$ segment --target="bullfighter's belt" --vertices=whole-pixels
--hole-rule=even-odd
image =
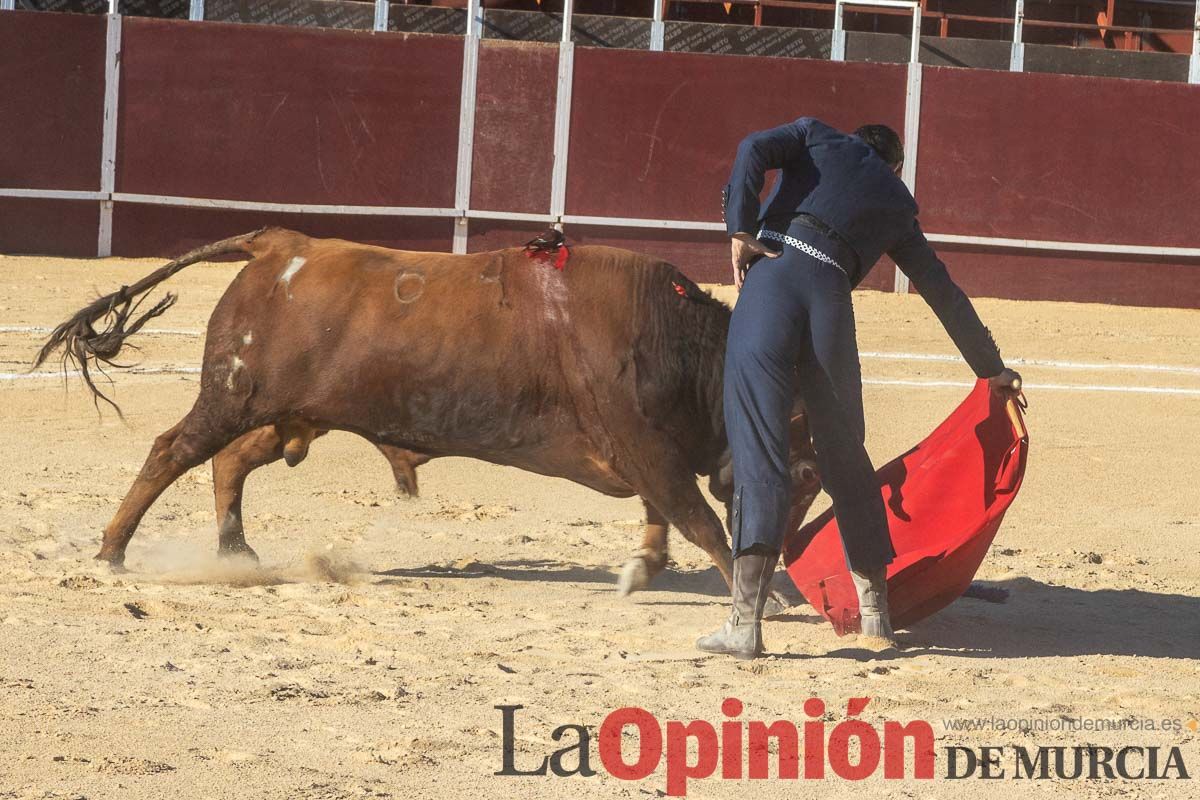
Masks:
[[[763,229],[758,234],[759,239],[769,239],[789,245],[824,263],[830,264],[849,276],[845,269],[834,259],[811,245],[794,237],[771,230]]]

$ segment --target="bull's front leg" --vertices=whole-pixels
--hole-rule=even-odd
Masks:
[[[623,567],[618,580],[618,592],[622,597],[646,588],[654,577],[663,571],[668,561],[668,520],[658,509],[642,498],[646,514],[646,524],[641,548]]]
[[[416,468],[428,462],[432,456],[385,444],[376,443],[376,447],[387,460],[392,470],[398,494],[407,497],[414,498],[418,496],[418,486],[416,472]]]

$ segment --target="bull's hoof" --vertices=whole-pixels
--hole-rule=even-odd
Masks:
[[[256,552],[243,540],[237,542],[221,543],[218,549],[218,558],[239,558],[251,560],[253,563],[258,564],[260,560]]]
[[[634,592],[647,588],[650,582],[650,575],[648,567],[644,559],[640,557],[635,557],[626,562],[622,569],[618,579],[618,595],[627,596]]]
[[[786,613],[793,605],[788,598],[777,590],[770,590],[764,607],[763,618],[769,618]]]
[[[127,568],[124,565],[124,553],[117,554],[107,553],[102,549],[93,559],[106,565],[113,574],[122,574],[128,572]]]

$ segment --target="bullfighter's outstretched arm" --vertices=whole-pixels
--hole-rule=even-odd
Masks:
[[[990,378],[998,375],[1006,369],[998,349],[990,333],[980,319],[970,300],[954,281],[921,230],[919,223],[914,220],[912,232],[888,253],[934,312],[967,362],[979,378]]]
[[[725,219],[728,235],[732,237],[739,233],[757,233],[760,207],[759,196],[768,170],[781,168],[788,161],[805,150],[807,133],[812,117],[802,117],[792,122],[773,128],[752,133],[743,139],[738,147],[729,183],[725,189]]]

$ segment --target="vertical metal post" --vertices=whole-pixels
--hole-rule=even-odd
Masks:
[[[1017,72],[1023,72],[1024,48],[1023,40],[1024,0],[1016,0],[1014,19],[1013,37],[1010,58],[1010,71]]]
[[[108,14],[115,15],[119,13],[119,0],[109,0],[108,5]]]
[[[912,24],[912,38],[910,52],[910,65],[919,63],[919,55],[921,39],[921,6],[915,6],[912,10],[913,17]]]
[[[845,33],[843,25],[843,5],[841,0],[836,0],[835,5],[835,15],[831,46],[831,60],[836,61],[841,61],[845,60]]]
[[[922,81],[922,65],[917,61],[912,61],[908,65],[906,91],[904,129],[903,137],[904,145],[904,161],[901,172],[901,178],[914,196],[916,191],[916,176],[920,128]],[[894,274],[894,292],[906,295],[909,291],[909,278],[897,268]]]
[[[1194,20],[1193,45],[1190,62],[1189,77],[1189,83],[1196,84],[1200,84],[1200,0],[1197,0],[1197,5]]]
[[[15,0],[0,0],[0,10],[14,10]]]
[[[205,4],[204,0],[190,0],[189,7],[189,14],[188,19],[192,21],[203,21]]]
[[[559,53],[555,118],[550,214],[557,220],[556,224],[561,228],[561,219],[565,212],[565,202],[573,74],[574,45],[571,39],[571,23],[574,0],[566,0],[564,8],[562,36]]]
[[[921,36],[921,9],[919,5],[913,7],[912,40],[910,50],[910,59],[907,70],[904,130],[904,162],[901,172],[901,178],[914,196],[916,189],[916,177],[920,124],[922,84],[922,66],[919,60]],[[909,278],[897,268],[894,274],[894,289],[896,293],[907,294],[909,290]]]
[[[662,51],[664,47],[665,29],[664,21],[665,9],[667,0],[651,0],[654,4],[653,17],[651,24],[650,35],[650,49],[653,51]]]
[[[562,30],[561,43],[570,43],[572,39],[571,32],[571,28],[573,17],[573,8],[574,4],[573,0],[566,0],[563,11],[562,22]]]
[[[389,8],[389,4],[388,0],[375,0],[374,7],[373,31],[386,31],[388,27]]]
[[[480,0],[469,0],[465,34],[461,94],[455,200],[456,213],[453,236],[453,253],[467,253],[469,228],[467,215],[470,205],[473,162],[473,151],[480,42]]]
[[[113,207],[111,196],[115,189],[116,144],[121,41],[121,15],[109,14],[106,19],[105,84],[101,158],[101,182],[100,191],[108,197],[101,200],[100,207],[97,246],[97,257],[111,256]]]
[[[483,34],[483,19],[484,11],[482,0],[468,0],[468,34],[481,38]]]

